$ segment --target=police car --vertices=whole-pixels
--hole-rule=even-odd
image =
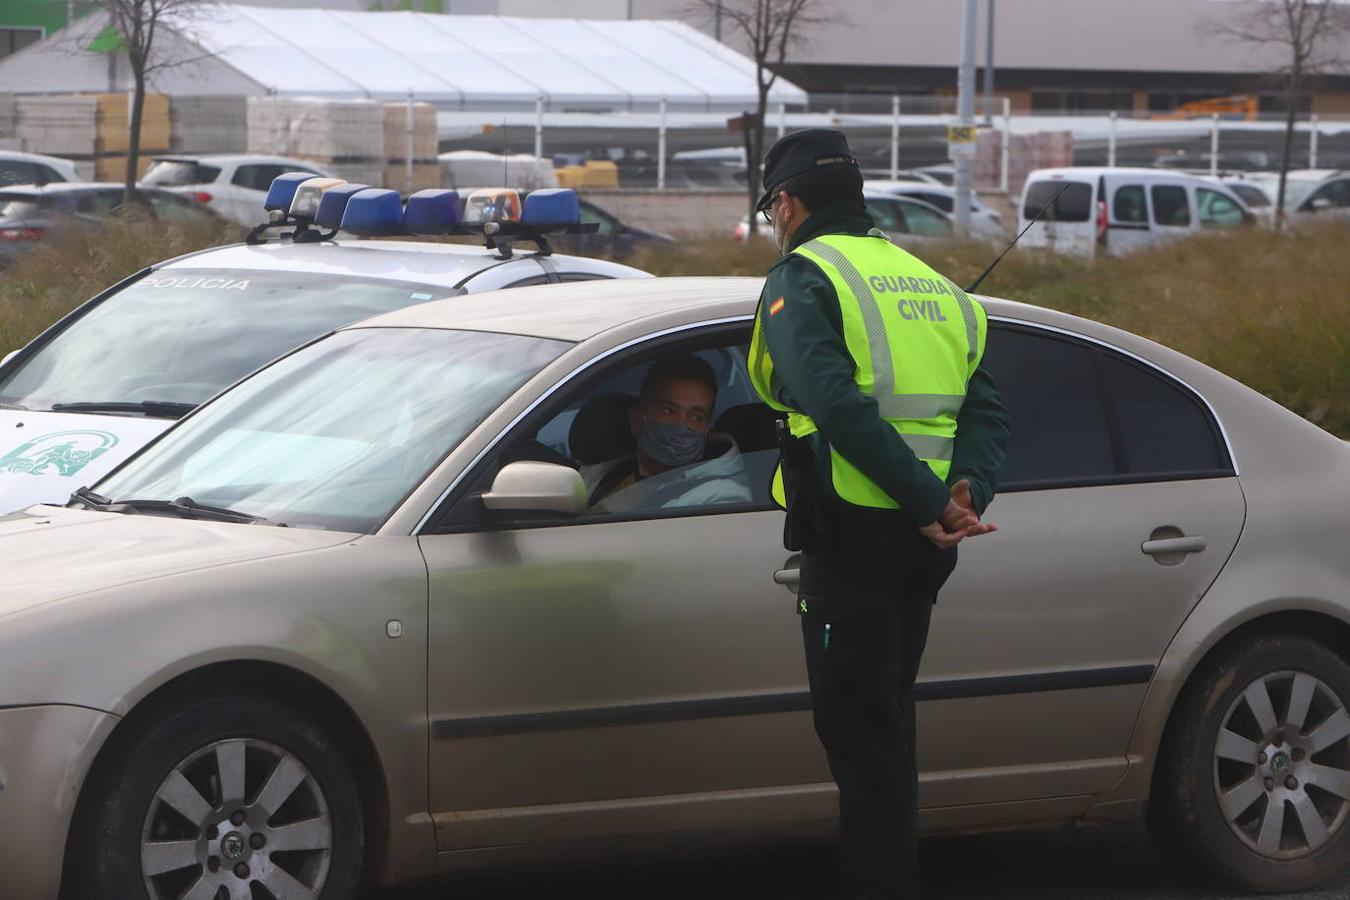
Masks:
[[[136,273],[88,301],[0,363],[0,514],[41,502],[63,502],[75,488],[92,483],[203,401],[279,354],[351,322],[418,303],[501,288],[598,279],[649,277],[638,269],[606,261],[551,254],[547,235],[583,232],[574,191],[537,191],[524,200],[511,190],[482,190],[462,199],[453,191],[422,191],[402,203],[399,194],[295,172],[276,179],[264,204],[272,219],[257,228],[246,243],[212,249],[172,259]],[[480,245],[345,238],[446,234],[461,231],[477,233]],[[514,249],[511,243],[533,245],[528,253]]]

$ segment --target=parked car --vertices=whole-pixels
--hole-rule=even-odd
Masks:
[[[1314,216],[1329,217],[1341,217],[1350,216],[1350,171],[1319,169],[1315,170],[1292,170],[1287,173],[1285,206],[1295,221],[1307,220]],[[1250,175],[1250,181],[1264,191],[1273,205],[1278,193],[1279,173],[1268,172]]]
[[[168,260],[137,273],[91,299],[0,362],[0,514],[38,502],[62,502],[76,486],[95,480],[165,430],[174,421],[245,374],[295,346],[355,320],[424,301],[501,288],[566,281],[646,277],[646,272],[616,263],[561,254],[517,253],[506,259],[484,246],[391,240],[363,240],[353,236],[327,242],[295,243],[287,239],[220,247]],[[178,204],[194,201],[158,191]]]
[[[1044,209],[1044,216],[1023,236],[1024,245],[1083,255],[1122,255],[1149,245],[1178,239],[1209,229],[1235,228],[1257,221],[1231,188],[1210,179],[1156,169],[1120,167],[1116,168],[1078,167],[1035,170],[1027,176],[1019,211],[1019,233]]]
[[[237,155],[169,156],[156,157],[140,181],[142,185],[153,186],[191,196],[224,218],[236,224],[247,226],[255,225],[267,191],[276,177],[286,172],[311,172],[317,175],[329,175],[327,171],[311,162],[284,157],[252,154]]]
[[[954,209],[955,188],[937,183],[923,183],[911,181],[885,181],[878,180],[864,182],[864,189],[920,199],[952,217]],[[1002,224],[1000,215],[973,195],[971,201],[971,226],[973,235],[992,238],[1005,239],[1009,237],[1007,230]]]
[[[640,247],[673,246],[676,240],[669,234],[651,231],[624,223],[611,213],[583,198],[579,199],[582,223],[592,223],[599,226],[594,233],[561,236],[555,240],[560,249],[582,255],[592,255],[601,254],[618,258],[627,257]]]
[[[42,186],[18,185],[0,188],[0,267],[4,266],[37,243],[52,237],[64,227],[101,227],[123,207],[124,187],[118,183],[52,182]],[[144,202],[141,211],[154,219],[194,228],[204,228],[220,222],[217,216],[194,200],[164,190],[145,188],[138,192]]]
[[[31,184],[40,186],[48,183],[81,181],[74,163],[66,159],[38,154],[13,151],[0,151],[0,188],[21,184]]]
[[[792,594],[799,558],[781,548],[782,515],[768,499],[775,419],[750,388],[744,363],[762,279],[636,279],[529,288],[407,307],[312,340],[219,395],[66,506],[37,506],[0,520],[0,755],[7,781],[0,808],[0,868],[12,897],[54,897],[63,878],[83,881],[95,899],[319,895],[451,870],[614,853],[630,839],[682,841],[698,833],[724,843],[784,833],[832,835],[837,793],[812,728]],[[923,826],[973,831],[1065,821],[1154,819],[1182,855],[1249,891],[1304,891],[1343,870],[1350,859],[1350,554],[1350,447],[1254,391],[1150,340],[1047,309],[984,297],[990,324],[986,355],[1015,425],[992,517],[1001,530],[962,546],[962,563],[938,603],[918,688]],[[590,506],[580,466],[633,452],[628,407],[651,362],[674,351],[700,354],[716,373],[713,431],[738,447],[750,500],[610,512]]]
[[[1252,213],[1260,224],[1271,225],[1274,220],[1274,210],[1273,199],[1264,186],[1266,182],[1245,175],[1231,174],[1220,176],[1219,181],[1241,199],[1248,211]]]
[[[950,216],[930,204],[916,198],[879,191],[864,190],[864,202],[877,227],[884,231],[900,246],[921,245],[954,234]],[[733,234],[738,241],[748,240],[749,233],[748,218],[743,218]],[[773,240],[772,227],[761,220],[757,234],[763,239]]]

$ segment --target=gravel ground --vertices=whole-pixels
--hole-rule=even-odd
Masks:
[[[1236,900],[1240,895],[1213,888],[1191,873],[1175,869],[1142,835],[1123,828],[1063,829],[926,839],[923,844],[925,900]],[[832,852],[828,847],[746,851],[740,854],[642,863],[596,864],[509,874],[478,875],[375,895],[362,900],[524,900],[530,898],[605,900],[751,900],[762,897],[774,900],[824,900],[832,895]],[[1283,895],[1288,900],[1345,900],[1350,897],[1350,878],[1344,878],[1320,891]]]

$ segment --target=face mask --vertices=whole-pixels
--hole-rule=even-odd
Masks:
[[[680,423],[655,422],[644,419],[638,434],[638,444],[641,451],[656,462],[671,468],[687,465],[702,458],[706,444],[706,435]]]

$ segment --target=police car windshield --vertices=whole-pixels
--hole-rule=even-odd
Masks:
[[[238,270],[167,270],[151,273],[98,304],[0,378],[0,402],[39,411],[70,404],[183,404],[198,405],[226,386],[283,353],[333,329],[374,315],[456,293],[446,287],[290,272]],[[102,413],[127,415],[139,413],[107,408]],[[153,407],[145,407],[140,415],[154,416]]]
[[[236,516],[265,518],[269,524],[359,532],[373,531],[432,468],[516,389],[570,346],[565,342],[503,334],[415,328],[359,328],[331,335],[268,366],[212,402],[94,489],[113,503],[134,497],[142,506],[191,496],[193,505],[229,509]]]

